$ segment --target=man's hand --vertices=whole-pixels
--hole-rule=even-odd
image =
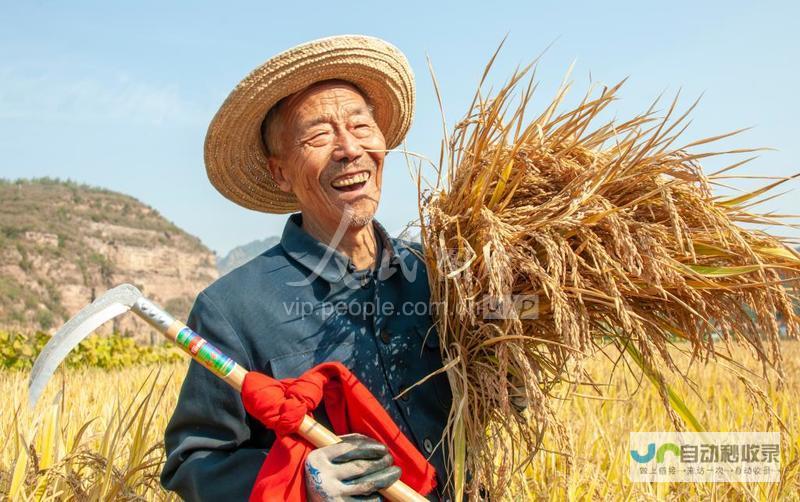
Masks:
[[[341,443],[316,449],[309,453],[305,466],[305,479],[308,498],[312,502],[325,501],[346,501],[379,500],[379,495],[375,492],[389,486],[401,477],[401,468],[392,465],[393,459],[385,445],[360,434],[343,435]]]

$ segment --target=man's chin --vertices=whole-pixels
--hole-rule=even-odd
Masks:
[[[374,214],[366,214],[364,215],[355,215],[351,218],[349,226],[351,229],[360,228],[364,227],[368,225],[372,222],[374,218]]]
[[[368,225],[373,221],[377,208],[372,204],[361,201],[361,204],[357,204],[353,206],[346,206],[342,211],[342,219],[346,219],[349,227],[354,228],[362,227]]]

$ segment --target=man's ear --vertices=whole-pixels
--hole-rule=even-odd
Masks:
[[[268,159],[268,169],[269,169],[273,179],[280,189],[285,192],[292,192],[292,186],[290,181],[286,174],[283,162],[275,156],[270,156]]]

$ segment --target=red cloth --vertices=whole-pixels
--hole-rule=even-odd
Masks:
[[[360,433],[385,444],[402,472],[401,480],[425,496],[436,486],[435,470],[402,433],[380,404],[363,384],[342,363],[332,362],[318,365],[296,379],[277,380],[258,372],[249,372],[244,380],[241,394],[246,411],[276,432],[277,437],[260,470],[250,496],[250,502],[282,500],[291,501],[306,501],[306,494],[304,476],[305,459],[313,446],[298,435],[292,434],[297,431],[304,416],[313,410],[323,401],[334,432],[338,435],[349,433]]]

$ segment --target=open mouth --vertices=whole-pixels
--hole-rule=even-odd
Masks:
[[[368,171],[363,171],[356,173],[350,174],[336,178],[331,182],[331,186],[338,191],[347,192],[356,191],[364,187],[371,175]]]

